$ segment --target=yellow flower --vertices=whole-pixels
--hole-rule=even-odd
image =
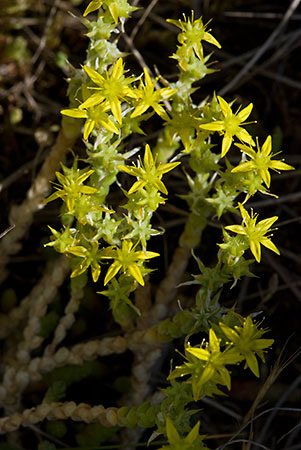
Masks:
[[[138,9],[137,7],[134,7],[128,4],[126,0],[92,0],[87,7],[83,14],[85,16],[92,12],[97,10],[102,6],[109,10],[110,13],[114,20],[117,25],[119,17],[124,18],[129,17],[129,13],[130,13]]]
[[[270,187],[271,175],[270,177],[269,168],[277,172],[280,170],[293,170],[295,168],[285,163],[281,160],[271,160],[277,154],[271,154],[272,147],[271,136],[268,136],[261,148],[258,143],[258,138],[257,141],[257,152],[251,148],[245,145],[241,144],[234,144],[238,147],[251,158],[251,160],[240,164],[230,171],[234,173],[239,172],[247,172],[255,170],[259,173],[264,182],[268,188]]]
[[[199,347],[192,347],[188,344],[185,348],[185,361],[183,365],[177,367],[168,375],[168,381],[183,376],[191,375],[191,378],[187,381],[192,383],[192,391],[194,400],[197,401],[207,392],[217,393],[218,391],[213,386],[217,384],[225,385],[229,390],[231,387],[231,379],[229,370],[225,365],[237,364],[243,359],[238,351],[228,346],[223,352],[220,347],[220,340],[216,335],[213,329],[209,329],[209,343],[203,344]]]
[[[180,162],[168,163],[156,165],[156,161],[154,159],[149,145],[146,143],[145,150],[144,158],[143,163],[139,157],[139,162],[138,167],[134,166],[118,166],[119,169],[129,174],[137,177],[138,181],[135,182],[128,192],[130,194],[131,194],[147,186],[154,186],[157,190],[162,192],[166,195],[168,193],[166,188],[162,181],[161,181],[163,174],[168,172],[180,164]]]
[[[243,221],[241,225],[234,225],[226,226],[225,229],[236,233],[242,235],[246,236],[249,242],[250,249],[258,263],[261,259],[261,249],[260,244],[264,246],[277,254],[280,254],[279,250],[273,243],[270,238],[273,234],[265,235],[272,230],[270,228],[278,218],[277,216],[274,216],[256,223],[257,221],[258,214],[253,215],[253,209],[250,216],[241,203],[238,203]]]
[[[164,88],[159,89],[155,90],[157,79],[152,82],[152,81],[146,69],[144,67],[144,73],[145,85],[141,79],[140,82],[140,86],[135,92],[138,103],[130,117],[133,118],[141,115],[151,107],[160,116],[164,119],[168,121],[168,116],[163,107],[159,103],[167,99],[176,92],[176,89]]]
[[[130,86],[134,79],[124,77],[124,67],[122,58],[119,58],[115,65],[111,67],[109,71],[107,71],[104,77],[94,70],[86,65],[83,67],[85,71],[90,78],[97,86],[89,89],[97,90],[98,92],[92,95],[78,107],[81,109],[87,109],[95,106],[107,100],[113,115],[120,124],[122,123],[121,114],[121,105],[122,101],[126,101],[128,97],[136,97],[136,96]]]
[[[193,428],[192,428],[187,436],[181,437],[176,428],[169,418],[166,416],[166,434],[168,439],[169,445],[161,447],[159,450],[206,450],[207,447],[202,446],[202,440],[207,436],[203,435],[199,435],[200,422],[197,422]]]
[[[222,384],[224,384],[229,390],[231,387],[231,381],[230,374],[228,370],[225,366],[227,364],[235,364],[242,359],[236,353],[231,350],[226,350],[223,352],[221,352],[220,347],[220,341],[217,337],[213,329],[209,329],[209,344],[207,348],[187,347],[186,351],[202,361],[204,361],[204,369],[201,375],[199,381],[198,379],[199,384],[204,384],[212,378],[213,378],[216,373],[220,376]]]
[[[135,251],[135,246],[133,249],[133,243],[128,240],[123,240],[122,244],[122,248],[112,249],[110,253],[112,253],[104,257],[107,259],[113,259],[115,260],[108,270],[104,282],[105,286],[122,268],[125,273],[130,273],[138,282],[140,285],[144,286],[144,282],[141,271],[138,264],[140,261],[144,261],[148,259],[160,256],[159,253],[139,251]]]
[[[110,106],[106,101],[98,105],[85,110],[83,109],[77,108],[61,110],[61,114],[71,117],[76,118],[86,118],[83,132],[83,136],[86,141],[95,126],[102,126],[108,130],[116,134],[119,134],[119,130],[114,124],[108,117],[106,113],[110,108]]]
[[[75,268],[71,274],[71,278],[77,277],[86,271],[90,266],[91,270],[92,276],[94,282],[97,282],[100,275],[101,270],[99,262],[101,258],[102,254],[102,250],[99,249],[99,242],[89,242],[89,248],[86,248],[80,245],[76,245],[68,248],[68,253],[76,256],[82,258]]]
[[[65,166],[61,164],[64,174],[64,175],[56,171],[56,176],[59,182],[60,183],[53,183],[56,190],[56,192],[49,196],[44,202],[44,204],[48,203],[60,197],[66,204],[68,213],[73,213],[74,208],[75,200],[83,194],[93,194],[98,192],[98,189],[90,186],[83,185],[82,183],[94,173],[94,169],[88,170],[79,170],[77,167],[77,162],[75,162],[74,166],[70,169]]]
[[[236,326],[232,329],[222,322],[219,325],[225,335],[244,358],[246,362],[245,368],[249,367],[252,372],[259,378],[259,372],[258,363],[255,354],[257,354],[264,363],[263,349],[271,346],[275,340],[271,339],[261,339],[262,335],[266,333],[266,330],[262,329],[258,329],[258,325],[252,322],[250,315],[244,321],[242,327]]]
[[[203,49],[201,41],[203,40],[211,44],[221,48],[221,46],[217,40],[209,33],[210,29],[206,30],[208,24],[204,25],[201,18],[194,20],[194,13],[192,10],[191,19],[186,17],[184,13],[184,21],[180,20],[176,20],[168,19],[167,22],[171,23],[180,28],[182,31],[178,36],[178,41],[184,46],[188,53],[187,57],[191,56],[192,50],[193,50],[199,59],[204,63]]]
[[[251,136],[242,126],[246,124],[245,120],[249,117],[253,107],[253,104],[251,103],[245,108],[241,110],[239,108],[235,115],[232,111],[230,106],[222,97],[218,96],[218,100],[224,117],[223,120],[217,120],[207,124],[203,124],[199,125],[200,128],[211,131],[217,131],[224,135],[222,145],[222,149],[221,156],[224,157],[230,148],[233,140],[233,136],[235,136],[240,140],[250,145],[254,146],[255,144]]]

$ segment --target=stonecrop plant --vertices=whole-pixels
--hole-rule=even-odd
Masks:
[[[57,182],[53,182],[54,192],[44,201],[44,205],[56,200],[61,202],[61,229],[50,227],[51,235],[46,246],[65,256],[71,271],[71,291],[74,298],[59,321],[51,344],[47,345],[35,366],[28,368],[25,358],[20,367],[28,377],[37,378],[37,374],[70,364],[79,365],[107,354],[122,353],[129,349],[134,356],[130,388],[122,406],[79,406],[64,401],[64,393],[49,395],[34,411],[36,421],[57,418],[99,422],[105,427],[112,427],[124,442],[137,443],[141,433],[133,434],[130,442],[123,432],[123,428],[150,428],[149,440],[161,439],[156,448],[176,450],[207,449],[210,445],[210,436],[202,424],[198,403],[202,398],[223,396],[230,390],[233,370],[248,370],[256,377],[260,377],[260,367],[274,340],[266,337],[268,330],[252,315],[244,317],[223,304],[223,289],[235,285],[241,278],[252,276],[250,265],[261,260],[261,246],[279,255],[279,251],[273,240],[273,227],[279,217],[261,217],[248,206],[248,200],[258,192],[270,195],[271,169],[277,172],[294,169],[272,153],[272,139],[269,135],[261,147],[253,131],[252,103],[239,106],[235,100],[215,95],[196,103],[197,82],[214,71],[203,48],[204,41],[213,47],[221,47],[206,24],[193,14],[168,22],[179,29],[177,49],[170,57],[177,61],[178,71],[176,79],[171,82],[143,67],[140,73],[132,73],[127,65],[127,55],[119,50],[117,37],[135,9],[127,0],[92,0],[80,20],[86,26],[89,42],[86,59],[79,68],[71,68],[68,91],[71,106],[62,110],[64,134],[75,138],[80,129],[86,157],[75,155],[73,165],[61,162],[61,171],[56,172]],[[105,302],[111,310],[119,335],[81,344],[80,348],[56,348],[66,335],[90,279],[94,282],[101,302]],[[165,230],[152,225],[159,209],[168,205],[170,185],[179,175],[187,180],[186,193],[179,196],[187,203],[188,212],[185,226],[165,276],[160,275],[163,255],[159,253],[157,243]],[[149,389],[153,369],[160,356],[163,344],[180,337],[185,347],[175,354],[165,381],[165,388]],[[21,413],[17,407],[23,387],[17,389],[3,387],[3,399],[10,395],[8,412],[15,415],[0,419],[0,430],[11,431],[29,424],[32,411]],[[203,232],[213,218],[219,223],[219,240],[216,244],[215,264],[205,267],[199,248]],[[180,284],[184,286],[196,285],[193,300],[179,306],[176,289]],[[149,144],[146,123],[154,118],[159,127],[156,138]],[[191,255],[197,262],[199,273],[192,275],[185,273]],[[240,160],[234,167],[228,156],[233,152]],[[132,137],[139,134],[141,146],[132,146]],[[177,195],[176,183],[172,183],[173,195]],[[158,285],[151,288],[154,276]]]

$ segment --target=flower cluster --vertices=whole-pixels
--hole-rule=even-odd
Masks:
[[[191,13],[191,18],[184,16],[184,20],[174,20],[168,19],[167,22],[171,23],[181,29],[181,32],[178,36],[178,40],[181,45],[178,48],[177,52],[172,57],[177,60],[181,69],[186,70],[188,66],[188,62],[193,52],[204,63],[204,55],[202,43],[202,40],[207,42],[221,49],[221,45],[210,33],[211,30],[207,30],[207,25],[203,24],[202,18],[194,19],[194,12]]]
[[[264,363],[264,357],[263,350],[271,346],[275,340],[271,339],[261,339],[262,335],[267,331],[259,328],[259,324],[254,323],[251,318],[244,319],[238,315],[241,324],[232,327],[222,322],[215,326],[221,338],[217,337],[216,332],[211,328],[209,331],[209,342],[203,342],[200,347],[192,347],[188,344],[185,348],[185,361],[183,365],[176,367],[167,378],[171,380],[180,377],[189,376],[187,381],[191,386],[194,400],[196,401],[205,395],[210,396],[219,392],[217,385],[225,385],[229,391],[231,387],[231,378],[228,366],[237,364],[245,360],[245,368],[249,368],[258,378],[259,374],[258,363],[256,357],[256,353]]]
[[[122,20],[125,18],[129,17],[130,13],[138,9],[138,8],[132,6],[128,4],[127,0],[92,0],[84,11],[83,16],[86,16],[102,7],[105,11],[108,10],[114,21],[117,25],[119,19]]]
[[[231,389],[231,366],[243,364],[259,377],[258,356],[264,363],[264,353],[272,344],[274,340],[261,338],[267,332],[249,317],[244,318],[218,304],[224,286],[231,281],[235,284],[242,276],[252,276],[248,266],[254,261],[243,257],[249,249],[258,263],[261,259],[261,245],[278,254],[279,250],[271,239],[276,216],[258,221],[258,214],[247,210],[246,201],[258,191],[268,194],[271,182],[270,171],[293,170],[292,166],[274,158],[271,135],[260,148],[259,140],[248,127],[254,104],[233,109],[233,101],[228,102],[219,95],[195,105],[192,94],[197,90],[196,82],[215,70],[209,67],[209,55],[204,54],[203,41],[221,48],[202,18],[195,19],[194,14],[181,20],[168,20],[180,29],[177,51],[171,56],[178,62],[179,73],[175,82],[170,83],[159,77],[153,79],[146,67],[140,75],[129,74],[125,67],[124,56],[110,37],[135,8],[125,0],[91,0],[84,13],[84,17],[98,10],[97,21],[86,21],[90,43],[86,63],[77,71],[69,90],[72,95],[70,108],[60,111],[66,117],[84,120],[83,135],[87,156],[81,163],[88,166],[79,170],[77,159],[70,169],[62,165],[63,173],[57,173],[56,190],[45,202],[61,198],[63,227],[61,232],[51,228],[51,241],[47,245],[70,258],[72,282],[84,286],[88,279],[86,274],[91,272],[93,281],[104,288],[99,294],[108,298],[114,320],[126,331],[135,327],[140,310],[132,292],[145,286],[145,278],[153,271],[146,266],[148,260],[161,257],[159,253],[151,250],[151,238],[162,234],[164,230],[151,225],[154,214],[167,200],[170,172],[174,170],[182,180],[187,176],[187,188],[180,196],[188,205],[187,219],[179,244],[179,254],[172,263],[172,275],[168,276],[162,292],[172,291],[183,277],[189,254],[200,243],[203,231],[211,219],[221,220],[226,213],[240,213],[242,224],[222,226],[223,242],[218,245],[215,266],[206,267],[194,253],[200,272],[184,285],[198,284],[194,304],[165,319],[158,312],[158,322],[145,332],[148,342],[159,344],[188,334],[207,333],[210,337],[197,346],[186,345],[183,364],[173,370],[168,377],[172,385],[164,390],[166,398],[161,405],[151,405],[148,401],[133,409],[125,407],[118,411],[123,426],[158,426],[158,432],[166,435],[169,443],[161,449],[203,449],[203,436],[199,435],[200,422],[191,428],[189,422],[192,413],[186,405],[205,396],[221,395],[220,385]],[[145,136],[143,156],[135,156],[142,149],[131,146],[131,135],[144,133],[142,124],[154,115],[163,123],[155,145],[148,145],[149,136]],[[235,147],[239,148],[242,160],[234,167],[227,158]],[[220,145],[214,146],[212,135],[221,136]],[[181,158],[183,170],[176,169],[180,164]],[[183,377],[182,383],[175,380]]]
[[[122,103],[126,102],[130,105],[134,106],[134,111],[130,114],[130,118],[137,118],[151,108],[160,116],[165,119],[169,118],[163,107],[160,103],[166,100],[176,92],[176,89],[164,88],[155,88],[159,79],[152,81],[146,69],[144,71],[145,85],[141,79],[139,86],[135,88],[133,84],[136,79],[135,77],[125,77],[125,72],[123,59],[119,58],[116,64],[112,65],[104,76],[88,66],[84,64],[83,68],[86,73],[95,86],[87,86],[83,83],[82,90],[82,95],[85,100],[76,108],[62,110],[61,113],[67,116],[77,118],[86,118],[83,134],[84,139],[87,139],[95,127],[101,126],[114,133],[119,134],[119,130],[115,125],[122,126]],[[112,121],[106,112],[110,111],[117,123],[116,125]],[[93,89],[96,93],[89,95]]]

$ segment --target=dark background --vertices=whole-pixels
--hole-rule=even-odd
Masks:
[[[138,28],[134,43],[149,67],[156,67],[161,74],[172,80],[177,70],[175,61],[169,58],[175,48],[177,29],[165,22],[166,18],[180,19],[183,12],[187,14],[194,8],[196,17],[202,15],[205,23],[211,19],[212,33],[222,45],[221,51],[205,45],[206,52],[214,51],[212,68],[218,71],[198,83],[199,89],[195,96],[197,102],[216,91],[229,101],[235,98],[238,104],[254,103],[253,118],[258,121],[251,130],[262,142],[269,133],[273,136],[273,151],[283,151],[286,162],[294,166],[297,170],[274,176],[270,190],[280,198],[257,195],[248,202],[263,217],[279,215],[278,228],[273,240],[281,251],[281,257],[264,250],[261,264],[253,267],[253,271],[259,278],[244,279],[233,291],[224,293],[228,305],[235,303],[242,315],[261,310],[266,318],[265,325],[270,327],[275,343],[267,358],[268,366],[274,365],[282,352],[280,364],[288,360],[300,347],[301,258],[300,253],[300,160],[301,130],[300,121],[301,57],[301,10],[298,2],[253,0],[159,1],[141,1],[138,5],[150,9],[148,15]],[[85,36],[85,27],[67,11],[79,16],[87,5],[80,1],[20,0],[13,2],[2,0],[0,6],[0,122],[1,144],[0,160],[1,208],[1,232],[8,228],[10,207],[22,201],[41,164],[55,140],[60,124],[60,109],[68,105],[66,94],[68,70],[65,57],[77,68],[84,60],[88,40]],[[9,265],[10,274],[3,286],[0,307],[4,313],[12,302],[24,297],[32,288],[40,277],[49,254],[41,245],[49,240],[47,224],[59,229],[59,206],[56,201],[37,213],[19,254],[11,257]],[[298,449],[298,413],[294,411],[280,411],[275,409],[254,422],[255,437],[259,438],[262,429],[265,434],[260,442],[269,448]],[[267,393],[261,411],[277,407],[300,408],[300,358],[295,358],[284,370]],[[251,405],[268,372],[265,367],[261,381],[240,372],[234,381],[230,395],[222,404],[243,416]],[[219,433],[233,431],[233,419],[218,411],[215,404],[205,405],[207,433]],[[126,31],[129,36],[146,9],[135,12],[126,25]],[[172,251],[171,237],[181,229],[170,227],[165,241]],[[138,73],[141,69],[135,58],[129,56],[128,65]],[[245,66],[259,52],[263,52],[245,74],[241,73]],[[205,240],[216,242],[216,230],[208,229]],[[120,36],[120,49],[128,51],[127,44]],[[81,154],[83,148],[80,140],[73,150]],[[290,4],[297,7],[288,18],[288,9]],[[148,133],[154,132],[150,126]]]

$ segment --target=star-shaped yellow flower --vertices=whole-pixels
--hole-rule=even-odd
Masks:
[[[204,369],[199,379],[199,383],[203,384],[209,380],[218,372],[222,382],[229,390],[231,386],[231,381],[230,374],[228,370],[225,366],[227,364],[235,364],[241,360],[238,355],[233,352],[228,350],[221,352],[220,345],[220,341],[217,337],[213,329],[209,329],[209,344],[207,348],[187,347],[186,351],[194,356],[204,362]]]
[[[270,238],[272,236],[271,234],[267,235],[266,234],[271,231],[271,227],[278,218],[276,215],[272,217],[261,221],[257,223],[258,214],[253,215],[253,210],[251,210],[251,214],[250,216],[241,203],[238,203],[243,221],[241,225],[234,225],[226,226],[225,229],[229,230],[235,233],[246,236],[249,242],[250,249],[258,263],[261,259],[261,249],[260,245],[262,245],[278,254],[280,254],[279,250],[273,243]]]
[[[281,160],[273,160],[271,159],[279,153],[273,154],[271,153],[272,149],[272,145],[271,136],[268,136],[261,148],[260,147],[257,138],[257,152],[250,147],[242,144],[234,144],[238,147],[251,158],[251,160],[240,164],[231,171],[232,173],[239,172],[247,172],[255,170],[259,173],[264,182],[269,189],[270,186],[271,176],[269,172],[269,168],[277,172],[281,170],[294,170],[294,167],[289,165],[285,163]]]
[[[84,17],[90,13],[102,7],[109,10],[112,17],[113,17],[115,24],[117,24],[119,18],[124,20],[124,18],[129,17],[129,13],[130,13],[140,8],[132,6],[128,4],[127,0],[92,0],[87,7],[83,14]]]
[[[245,120],[249,117],[253,107],[252,103],[242,110],[238,109],[236,113],[233,113],[230,106],[222,97],[218,96],[218,100],[223,114],[223,119],[214,121],[207,124],[202,124],[198,126],[202,129],[212,131],[217,131],[224,135],[222,145],[222,149],[221,156],[224,157],[230,148],[235,135],[239,140],[252,146],[256,145],[251,136],[242,126],[246,124]]]
[[[221,46],[217,40],[209,33],[211,30],[207,30],[207,24],[203,24],[202,18],[194,19],[194,13],[192,10],[191,18],[186,18],[185,14],[183,14],[185,21],[168,19],[166,21],[173,24],[183,31],[178,35],[178,41],[184,46],[188,53],[188,57],[190,56],[193,50],[199,59],[204,63],[203,48],[201,41],[205,41],[221,49]]]
[[[135,90],[136,97],[138,100],[137,104],[134,110],[131,115],[131,118],[133,118],[141,115],[148,110],[149,107],[153,108],[156,113],[164,119],[167,120],[168,116],[163,107],[159,103],[167,99],[176,92],[176,89],[166,88],[155,89],[158,79],[152,81],[146,69],[144,67],[144,73],[145,85],[141,79],[138,89]]]
[[[103,76],[91,68],[86,65],[83,67],[85,71],[90,78],[98,87],[88,88],[99,91],[92,95],[78,107],[81,109],[87,109],[96,106],[106,100],[109,104],[113,115],[120,124],[122,123],[121,114],[121,105],[122,101],[126,101],[128,96],[136,98],[136,95],[129,85],[134,81],[133,78],[128,78],[124,77],[124,66],[122,58],[119,58],[115,65],[111,66],[110,70],[106,72],[105,76]]]
[[[142,274],[140,269],[138,263],[154,257],[160,256],[160,254],[155,252],[147,251],[148,252],[140,251],[135,251],[135,246],[133,249],[133,243],[129,240],[123,240],[122,244],[122,248],[113,249],[109,251],[105,258],[108,259],[114,259],[115,261],[111,265],[108,270],[104,282],[105,286],[122,268],[125,273],[128,273],[132,275],[134,279],[136,279],[140,285],[144,286],[144,282]]]
[[[128,192],[130,194],[131,194],[145,187],[146,186],[150,186],[154,187],[159,191],[167,194],[168,192],[165,186],[161,180],[164,173],[168,172],[180,164],[180,162],[166,163],[157,165],[154,159],[149,145],[147,143],[145,147],[145,152],[143,162],[139,159],[138,167],[134,166],[118,166],[119,169],[129,174],[137,177],[138,181],[135,182]]]
[[[83,185],[83,182],[89,178],[94,172],[94,169],[88,170],[79,170],[77,167],[77,160],[73,167],[69,168],[61,164],[64,174],[56,171],[56,176],[59,182],[60,183],[53,183],[56,191],[44,200],[44,205],[60,197],[66,204],[68,213],[73,213],[74,209],[75,201],[81,194],[94,194],[98,192],[98,189],[87,185]]]
[[[166,416],[166,432],[169,444],[162,447],[158,450],[206,450],[207,447],[202,445],[202,440],[207,436],[199,435],[200,422],[197,422],[194,427],[190,430],[189,434],[184,437],[181,437],[176,428],[169,418]]]
[[[249,367],[252,372],[259,378],[259,369],[257,360],[255,354],[257,354],[264,363],[264,358],[263,349],[271,346],[275,340],[271,339],[262,339],[262,335],[266,333],[267,330],[263,329],[259,329],[257,324],[253,322],[249,315],[244,321],[241,327],[236,325],[233,330],[225,324],[220,322],[220,327],[225,335],[244,358],[246,361],[245,368]]]
[[[119,130],[115,125],[108,117],[106,113],[110,108],[110,105],[106,102],[104,102],[99,105],[86,109],[77,108],[61,110],[61,114],[71,117],[76,118],[84,118],[86,119],[83,131],[83,137],[86,141],[95,126],[102,126],[108,130],[116,134],[119,134]]]

